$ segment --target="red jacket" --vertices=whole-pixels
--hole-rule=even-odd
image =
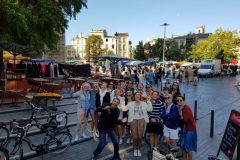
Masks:
[[[181,118],[181,119],[186,126],[187,131],[196,131],[196,124],[195,119],[192,112],[191,108],[187,105],[184,105],[183,109],[182,110],[182,114],[183,118]]]

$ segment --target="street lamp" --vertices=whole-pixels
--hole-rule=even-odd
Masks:
[[[166,26],[171,25],[167,23],[164,23],[160,26],[164,26],[164,36],[163,49],[163,66],[165,66],[165,44],[166,30]]]
[[[118,38],[117,40],[118,35],[117,31],[115,34],[116,42],[116,56],[117,54],[117,42]]]

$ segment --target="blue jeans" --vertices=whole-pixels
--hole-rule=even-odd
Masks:
[[[99,133],[99,143],[96,149],[93,154],[95,155],[93,156],[96,156],[101,153],[107,143],[106,140],[106,136],[108,133],[108,137],[109,135],[113,143],[114,149],[114,154],[113,159],[116,158],[116,160],[119,156],[119,145],[118,138],[114,129],[111,128],[111,129],[100,130]]]

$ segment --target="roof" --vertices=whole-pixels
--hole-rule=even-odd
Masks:
[[[113,63],[117,63],[118,61],[125,60],[133,60],[129,58],[116,55],[100,55],[98,56],[93,56],[92,58],[98,59],[96,58],[101,59],[106,59],[112,62]]]

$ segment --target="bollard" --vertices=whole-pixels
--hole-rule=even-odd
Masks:
[[[194,115],[195,121],[198,120],[197,117],[197,100],[195,100],[194,111]]]
[[[211,118],[210,131],[210,137],[213,138],[214,134],[214,110],[211,110]]]

